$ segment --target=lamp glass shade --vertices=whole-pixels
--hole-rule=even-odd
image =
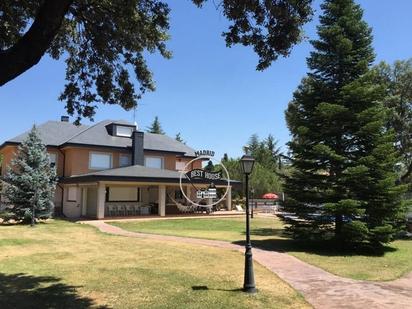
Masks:
[[[249,155],[243,155],[241,159],[240,158],[240,163],[242,171],[245,174],[250,174],[252,173],[255,161],[253,157]]]

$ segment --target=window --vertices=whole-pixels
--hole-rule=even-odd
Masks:
[[[147,157],[149,156],[145,157],[145,166],[151,168],[157,168],[162,169],[163,167],[163,158],[161,157]]]
[[[108,169],[112,167],[112,158],[111,154],[99,153],[90,153],[90,157],[89,166],[90,169]]]
[[[68,187],[67,200],[67,201],[71,201],[73,202],[77,201],[77,187]]]
[[[116,135],[118,136],[127,137],[131,137],[133,130],[133,128],[132,127],[124,126],[116,126]]]
[[[179,171],[183,171],[185,169],[186,163],[187,162],[181,162],[177,161],[176,164],[176,170]]]
[[[121,201],[126,202],[126,201],[131,202],[136,202],[140,201],[140,188],[134,187],[109,187],[107,198],[107,201],[112,202],[117,202]]]
[[[57,154],[55,153],[49,153],[50,163],[51,166],[54,167],[57,165]]]
[[[131,160],[129,155],[122,155],[122,153],[119,157],[119,166],[121,167],[130,166],[131,164]]]

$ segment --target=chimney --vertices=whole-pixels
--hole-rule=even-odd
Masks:
[[[144,164],[144,132],[138,131],[133,131],[132,136],[132,164],[135,165],[139,165],[143,166]]]
[[[61,122],[69,122],[69,116],[61,116]]]

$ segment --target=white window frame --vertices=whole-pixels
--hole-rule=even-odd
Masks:
[[[160,156],[154,156],[148,155],[150,156],[144,156],[144,166],[147,167],[147,160],[148,158],[159,159],[161,160],[161,167],[158,169],[164,169],[164,157]],[[149,167],[150,168],[158,168],[156,167]]]
[[[67,187],[67,199],[65,199],[69,202],[75,202],[77,201],[77,197],[78,191],[77,193],[78,188],[75,186],[71,186]],[[71,194],[72,193],[73,193],[72,191],[71,193],[71,189],[75,189],[74,194],[75,194],[75,198],[73,200]]]
[[[119,157],[119,167],[123,167],[130,166],[131,164],[131,156],[127,154],[120,154]],[[122,156],[123,158],[127,158],[128,160],[128,161],[127,165],[123,165],[121,164],[121,160]]]
[[[89,152],[89,169],[92,170],[100,170],[111,169],[113,166],[113,157],[112,153],[100,152]],[[110,158],[110,163],[109,167],[102,167],[92,166],[92,156],[94,155],[108,155]]]
[[[54,152],[49,152],[50,164],[53,164],[54,163],[54,166],[57,168],[58,158],[58,153]],[[53,163],[52,159],[52,156],[56,157],[55,158],[55,160]]]
[[[132,136],[133,132],[133,127],[118,125],[116,125],[116,135],[120,137],[128,137],[130,138]],[[119,128],[124,129],[130,129],[130,135],[129,133],[125,134],[126,133],[121,133],[119,132]]]
[[[178,171],[184,171],[184,169],[186,166],[187,162],[183,161],[176,161],[175,165],[175,169]],[[178,164],[182,165],[181,166],[181,170],[179,167],[178,169]]]

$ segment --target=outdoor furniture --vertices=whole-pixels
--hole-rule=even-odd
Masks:
[[[140,215],[140,205],[136,204],[134,205],[132,205],[132,206],[134,210],[134,214],[136,215]]]
[[[126,216],[127,214],[127,209],[125,205],[121,205],[118,207],[118,211],[119,215],[121,215]]]
[[[150,210],[151,206],[149,205],[144,205],[146,206],[141,206],[140,209],[140,214],[143,215],[150,215]]]
[[[109,216],[116,216],[118,213],[118,209],[116,205],[108,205],[108,210]]]
[[[236,211],[240,212],[244,212],[243,208],[239,205],[235,205]]]
[[[127,215],[134,215],[136,214],[136,210],[134,205],[127,205],[126,208]]]

